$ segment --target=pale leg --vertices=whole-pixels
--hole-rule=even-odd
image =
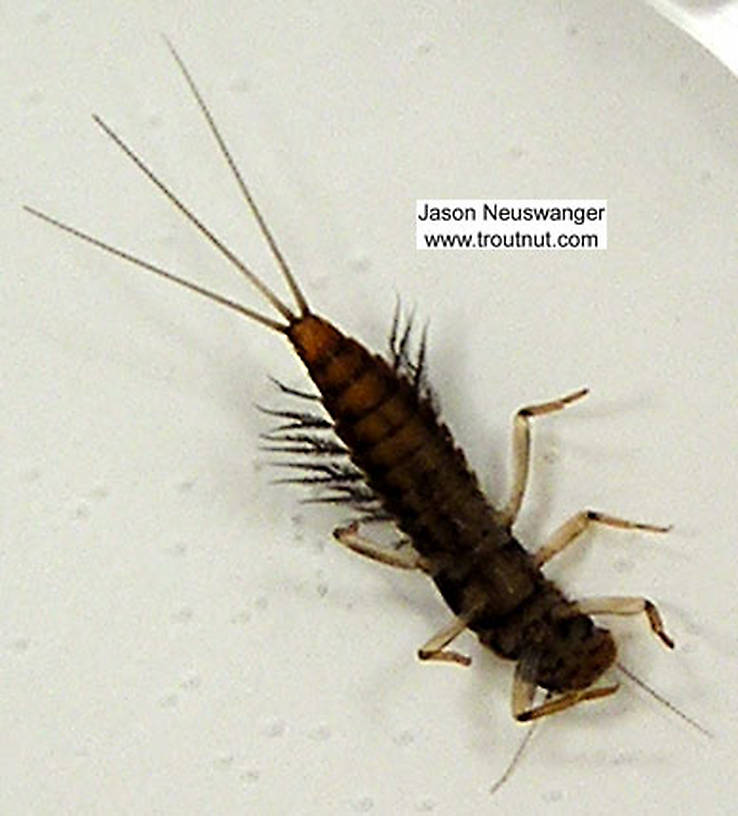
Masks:
[[[510,527],[514,523],[519,511],[524,495],[528,478],[530,458],[530,418],[558,411],[588,394],[588,388],[583,388],[561,398],[547,402],[522,408],[517,412],[514,419],[512,444],[513,452],[513,478],[510,498],[500,513],[500,523],[504,526]]]
[[[452,662],[468,667],[471,663],[471,658],[467,656],[454,651],[444,649],[451,641],[467,628],[470,616],[455,618],[450,625],[440,631],[425,643],[418,651],[418,659],[425,661]]]
[[[396,550],[390,550],[358,534],[359,522],[354,522],[347,527],[335,529],[333,534],[335,539],[351,550],[378,562],[402,569],[425,569],[425,560],[415,551],[400,553]],[[418,651],[419,659],[425,661],[451,662],[466,666],[471,665],[471,658],[454,651],[444,649],[453,639],[463,632],[472,616],[468,615],[463,617],[455,618],[453,622],[428,640]]]
[[[533,556],[535,566],[540,567],[564,549],[571,543],[593,523],[616,528],[649,532],[665,533],[671,530],[670,526],[661,526],[631,521],[592,510],[584,510],[571,517],[556,530],[549,539]]]
[[[415,550],[399,552],[395,550],[389,550],[381,545],[358,534],[359,523],[355,521],[348,526],[336,528],[333,532],[334,538],[340,543],[355,552],[371,559],[387,565],[406,570],[424,569],[425,561]]]
[[[549,699],[537,706],[532,706],[537,684],[526,677],[528,666],[525,661],[521,660],[516,665],[512,694],[512,708],[515,719],[520,722],[526,722],[555,713],[562,711],[584,701],[598,699],[615,693],[620,688],[618,684],[602,687],[571,691]]]
[[[651,601],[643,597],[621,596],[605,596],[579,600],[573,603],[572,610],[586,615],[608,614],[619,615],[630,615],[645,614],[653,631],[668,648],[674,648],[674,642],[665,632],[661,616],[656,607]]]

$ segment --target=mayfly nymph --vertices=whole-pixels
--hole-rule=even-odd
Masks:
[[[644,615],[663,645],[674,647],[655,605],[644,597],[596,597],[572,601],[541,570],[591,524],[662,533],[669,528],[631,521],[589,509],[571,516],[536,552],[528,552],[512,534],[529,476],[531,418],[555,412],[586,396],[587,388],[517,411],[513,425],[513,485],[507,502],[499,509],[488,500],[447,426],[441,420],[426,378],[424,333],[416,353],[410,351],[411,324],[402,327],[398,308],[394,317],[388,358],[373,353],[312,310],[275,241],[193,79],[175,49],[167,43],[281,271],[295,305],[290,307],[229,249],[100,117],[92,117],[105,133],[271,305],[277,317],[264,315],[27,206],[30,213],[112,254],[220,304],[284,337],[299,357],[319,393],[315,396],[278,384],[284,394],[323,407],[324,415],[310,410],[268,410],[281,424],[265,437],[269,449],[297,457],[287,464],[303,474],[287,480],[323,487],[327,492],[323,500],[348,505],[359,513],[356,521],[333,532],[337,541],[353,551],[392,567],[422,571],[432,580],[452,613],[448,624],[418,649],[419,659],[470,665],[470,658],[447,647],[466,628],[498,656],[515,662],[511,709],[517,721],[528,721],[615,693],[619,684],[596,685],[608,669],[614,666],[639,683],[643,684],[619,663],[612,633],[593,622],[591,615]],[[390,521],[401,531],[405,547],[381,547],[360,532],[360,524]],[[537,690],[543,689],[544,699],[536,701]],[[674,706],[651,692],[674,711]]]

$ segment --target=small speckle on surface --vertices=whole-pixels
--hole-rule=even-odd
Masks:
[[[32,89],[26,93],[23,97],[23,102],[28,106],[35,106],[40,104],[44,100],[44,96],[42,92],[38,89]]]
[[[702,627],[687,619],[683,621],[682,627],[684,631],[694,636],[698,637],[702,637]]]
[[[634,567],[634,562],[630,559],[621,557],[614,560],[613,565],[614,570],[619,573],[622,574],[628,573],[632,571]]]
[[[30,482],[37,481],[41,476],[41,469],[37,467],[33,467],[26,470],[21,473],[21,479],[26,482]]]
[[[418,56],[424,56],[430,53],[433,49],[433,42],[429,40],[425,39],[421,39],[416,43],[414,48],[415,52]]]
[[[179,542],[171,546],[165,547],[165,552],[173,556],[180,557],[184,556],[187,551],[187,545],[182,542]]]
[[[419,812],[427,813],[433,811],[435,808],[436,803],[432,800],[428,798],[424,798],[417,803],[416,810]]]
[[[262,611],[268,609],[268,598],[265,596],[260,596],[255,599],[254,603],[254,607],[258,610]]]
[[[184,493],[191,491],[195,484],[195,479],[188,479],[180,481],[176,484],[176,488],[179,492]]]
[[[293,541],[298,544],[302,542],[304,537],[304,516],[298,513],[293,515],[291,518],[291,522],[293,527]]]
[[[221,770],[229,769],[233,765],[235,757],[231,752],[224,752],[215,757],[213,763],[214,767]]]
[[[163,121],[159,114],[154,113],[147,115],[144,119],[144,124],[149,130],[154,131],[162,127]]]
[[[521,146],[517,145],[509,148],[508,154],[511,159],[517,160],[523,158],[526,154],[526,150]]]
[[[612,760],[612,764],[617,766],[624,765],[632,765],[640,761],[640,757],[634,752],[624,751],[619,751]]]
[[[179,703],[179,695],[175,692],[168,692],[160,698],[159,704],[163,708],[176,708]]]
[[[248,623],[251,618],[251,613],[245,609],[234,614],[231,618],[231,623],[238,625],[244,625]]]
[[[318,741],[325,741],[329,739],[331,735],[331,729],[326,725],[322,724],[308,731],[308,737],[313,740]]]
[[[235,93],[240,94],[248,92],[251,88],[251,84],[249,80],[245,77],[240,77],[232,82],[231,86],[231,90]]]
[[[317,594],[321,597],[325,597],[328,592],[328,586],[325,582],[321,582],[317,584],[316,589]]]
[[[372,263],[371,260],[371,256],[367,253],[363,251],[356,251],[349,259],[348,263],[352,270],[353,271],[359,273],[367,273],[371,268]]]
[[[403,730],[394,736],[393,740],[396,745],[401,746],[406,746],[412,744],[415,740],[415,736],[413,732],[409,730]]]
[[[104,485],[96,485],[90,492],[89,496],[91,499],[99,501],[103,499],[108,497],[109,493],[109,489]]]
[[[567,26],[566,31],[567,35],[571,37],[576,37],[579,33],[579,27],[575,24],[571,24]]]
[[[262,729],[262,734],[267,737],[272,738],[282,737],[286,732],[287,728],[286,724],[283,720],[275,718],[267,721]]]
[[[371,811],[375,805],[373,801],[370,797],[364,796],[353,801],[351,804],[353,810],[358,813],[365,813]]]
[[[562,791],[558,789],[556,789],[543,793],[541,797],[543,801],[550,803],[561,801],[563,799],[563,795]]]
[[[27,638],[15,638],[9,645],[9,650],[18,655],[25,653],[29,649],[30,645],[30,640]]]
[[[76,508],[74,512],[74,518],[79,521],[83,521],[87,520],[90,516],[91,512],[89,507],[86,503],[82,502]]]
[[[172,622],[177,623],[186,623],[192,620],[194,613],[192,609],[188,607],[183,607],[172,614],[171,618]]]
[[[319,274],[315,276],[313,287],[314,286],[316,292],[324,291],[329,288],[332,282],[330,277],[326,274]]]
[[[243,783],[251,785],[259,781],[260,776],[260,772],[255,769],[250,769],[245,771],[241,775],[241,780]]]
[[[202,684],[202,678],[196,671],[191,671],[184,674],[179,684],[182,689],[189,691],[197,690]]]

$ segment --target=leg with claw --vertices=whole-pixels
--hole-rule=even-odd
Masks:
[[[514,523],[522,502],[528,478],[530,458],[530,421],[532,417],[544,415],[561,410],[570,404],[584,397],[588,392],[588,388],[582,388],[561,398],[547,402],[522,408],[515,414],[513,430],[513,482],[510,497],[506,505],[500,513],[500,523],[509,528]]]
[[[539,568],[568,546],[592,524],[599,524],[620,529],[637,530],[648,532],[664,533],[670,530],[671,526],[661,526],[631,521],[592,510],[584,510],[574,515],[560,526],[549,539],[534,555],[534,565]]]
[[[425,643],[418,651],[418,659],[425,661],[452,662],[465,666],[471,665],[471,658],[455,651],[443,648],[468,627],[471,616],[455,618],[452,623],[440,631]]]
[[[359,523],[355,521],[346,527],[336,528],[333,532],[334,538],[340,543],[355,552],[371,559],[387,565],[406,570],[424,569],[424,559],[416,552],[412,550],[408,552],[406,547],[401,553],[397,548],[389,550],[381,545],[359,534]]]
[[[535,662],[523,658],[517,663],[514,677],[512,695],[512,714],[518,722],[526,722],[559,712],[585,701],[603,698],[616,692],[620,688],[618,684],[608,686],[569,691],[554,697],[549,695],[542,704],[534,706],[533,702],[537,686],[531,670],[535,667]]]
[[[629,615],[646,614],[652,630],[668,648],[673,649],[675,644],[665,631],[660,613],[654,604],[649,600],[642,597],[620,596],[605,596],[579,600],[572,604],[572,612],[588,615],[604,614],[623,615]]]

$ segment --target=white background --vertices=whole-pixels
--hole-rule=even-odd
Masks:
[[[736,497],[738,87],[714,57],[647,6],[637,2],[442,3],[335,3],[309,2],[4,3],[0,8],[3,120],[0,374],[2,378],[0,596],[0,814],[121,813],[194,814],[515,813],[729,813],[736,799]],[[614,622],[624,663],[717,735],[708,741],[634,688],[544,722],[515,776],[491,801],[488,792],[524,733],[509,717],[511,668],[462,638],[475,663],[469,670],[418,664],[414,650],[449,618],[424,577],[393,572],[340,550],[329,538],[341,512],[301,505],[299,489],[275,486],[257,437],[271,425],[253,404],[284,405],[266,375],[303,385],[301,369],[282,339],[74,241],[20,211],[26,201],[254,305],[259,302],[90,123],[93,110],[107,118],[277,289],[284,290],[158,34],[164,30],[176,42],[203,89],[314,307],[373,347],[383,348],[396,293],[431,321],[430,366],[445,416],[495,501],[505,497],[510,415],[517,406],[590,385],[588,401],[536,424],[533,482],[516,532],[533,548],[568,515],[586,506],[676,526],[665,538],[602,531],[564,555],[548,571],[575,595],[644,593],[658,601],[678,648],[668,654],[639,618]],[[414,200],[424,197],[607,198],[610,246],[606,253],[418,253],[414,247]]]

